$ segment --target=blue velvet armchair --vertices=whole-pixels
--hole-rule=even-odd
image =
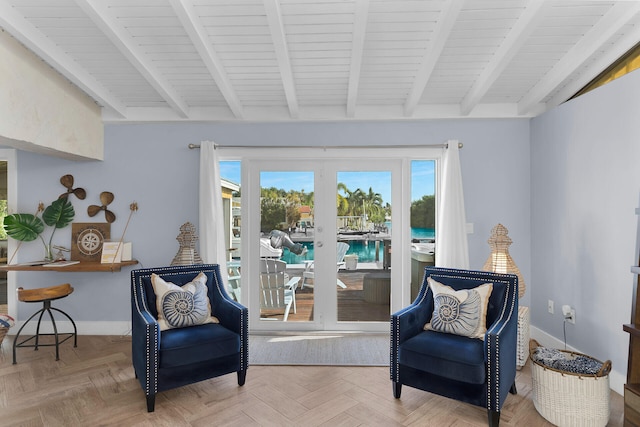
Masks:
[[[230,373],[237,372],[238,383],[241,387],[245,381],[248,364],[248,314],[247,309],[229,297],[222,281],[218,264],[163,267],[133,270],[131,276],[132,330],[132,356],[135,373],[146,395],[148,412],[154,411],[156,393]],[[166,281],[179,286],[190,282],[202,271],[206,276],[207,295],[211,304],[211,314],[218,319],[220,323],[210,323],[160,331],[154,288],[151,282],[153,272]]]
[[[423,283],[418,295],[411,305],[393,314],[391,318],[391,351],[390,372],[395,398],[400,398],[402,384],[439,395],[487,408],[489,426],[498,426],[502,406],[509,392],[515,394],[518,298],[517,279],[515,275],[500,274],[487,272],[426,267]],[[433,291],[428,284],[428,277],[455,290],[475,288],[485,283],[493,283],[493,289],[488,302],[484,340],[430,330],[424,330],[424,325],[431,321],[434,305]]]

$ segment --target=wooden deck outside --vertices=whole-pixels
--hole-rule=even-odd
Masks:
[[[387,322],[390,318],[390,305],[369,303],[364,300],[363,289],[363,279],[366,274],[374,272],[381,272],[381,270],[356,270],[352,271],[340,270],[338,277],[348,287],[344,289],[338,287],[337,291],[338,301],[338,321],[380,321]],[[297,312],[293,314],[293,308],[288,317],[288,322],[305,321],[313,321],[314,309],[314,288],[305,285],[304,289],[297,288],[296,293]],[[271,312],[263,310],[261,315],[265,318],[283,320],[283,312]],[[292,270],[286,270],[291,277],[302,276],[302,271]]]

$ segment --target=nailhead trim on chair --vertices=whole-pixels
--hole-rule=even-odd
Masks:
[[[133,288],[134,295],[136,303],[136,309],[140,315],[142,313],[137,302],[142,301],[143,306],[145,311],[148,311],[145,299],[142,294],[143,290],[141,281],[142,277],[141,275]],[[157,352],[157,342],[153,343],[154,353],[153,357],[155,368],[153,378],[153,394],[157,394],[157,361],[158,357]],[[152,338],[150,333],[151,329],[151,324],[145,320],[147,325],[146,332],[146,346],[147,350],[146,359],[150,360],[149,350]],[[150,391],[151,387],[150,380],[152,376],[150,370],[150,365],[147,362],[145,395],[151,395]],[[157,332],[154,328],[154,341],[157,336]],[[133,282],[133,271],[131,274]],[[144,319],[144,315],[140,317]]]
[[[409,309],[413,304],[407,307],[399,313],[396,317],[395,327],[395,331],[392,331],[391,338],[393,344],[394,337],[396,341],[396,347],[394,348],[399,348],[400,342],[399,330],[400,318],[407,313]],[[393,346],[392,344],[390,351],[391,360],[395,360],[395,376],[393,372],[391,374],[391,379],[395,381],[399,380],[400,376],[400,366],[398,357],[393,358],[392,350]],[[422,303],[426,297],[427,293],[428,292],[424,292],[419,302]],[[424,282],[424,276],[423,279]]]
[[[231,298],[228,298],[232,304],[241,310],[241,322],[240,337],[244,336],[245,331],[248,327],[248,317],[243,310],[245,307]],[[248,363],[248,349],[246,348],[246,344],[243,340],[241,343],[240,356],[240,370],[246,370]],[[214,279],[216,284],[216,288],[222,297],[228,296],[224,284],[221,284],[218,280],[218,275],[214,274]]]
[[[158,378],[158,345],[157,341],[159,332],[157,323],[150,328],[151,324],[145,320],[148,326],[146,331],[147,349],[147,360],[152,360],[148,350],[152,344],[154,349],[153,360],[153,372],[150,372],[151,364],[147,362],[146,383],[145,395],[157,394]],[[143,293],[142,279],[151,276],[151,273],[143,275],[139,275],[134,287],[137,311],[141,314],[140,308],[137,301],[142,301],[143,307],[145,311],[149,311]],[[154,268],[150,270],[159,275],[171,276],[184,274],[182,270],[194,270],[194,265],[186,265],[184,266],[171,266],[166,268],[163,274],[163,269]],[[214,272],[213,276],[218,293],[223,297],[228,296],[224,287],[219,280],[218,274],[216,274],[215,267],[219,264],[208,264],[200,270],[206,272]],[[230,298],[224,298],[228,300],[241,311],[241,324],[240,337],[244,336],[245,332],[248,328],[248,316],[242,305]],[[240,370],[246,370],[248,366],[248,350],[246,346],[247,343],[243,341],[241,346],[240,355]],[[152,385],[150,382],[153,377]],[[133,279],[133,271],[131,274]]]
[[[487,409],[500,412],[500,396],[500,381],[499,374],[500,370],[499,351],[499,339],[496,335],[494,344],[492,339],[488,339],[487,345],[490,355],[495,348],[496,360],[496,367],[492,366],[490,357],[487,363]],[[502,321],[507,315],[506,320],[513,316],[517,294],[517,286],[512,286],[510,281],[504,280],[495,280],[494,273],[488,272],[474,271],[475,276],[474,279],[482,280],[482,276],[486,276],[491,282],[505,283],[507,287],[507,295],[514,294],[511,298],[511,306],[507,307],[503,305],[499,318],[495,321]],[[467,275],[456,275],[467,271],[465,270],[450,269],[448,272],[430,274],[430,277],[442,277],[458,279],[470,279]],[[396,340],[396,348],[399,348],[400,342],[399,329],[400,317],[406,313],[406,310],[397,315],[395,324],[393,325],[392,338]],[[400,379],[399,371],[400,367],[398,357],[395,357],[395,372],[391,372],[391,379],[395,381]],[[492,375],[489,374],[495,369],[496,382],[492,384]],[[490,392],[493,388],[495,391],[496,400],[492,401],[493,394]],[[425,291],[420,301],[421,303],[428,293]],[[505,321],[502,327],[507,326]],[[517,277],[515,284],[517,285]],[[393,360],[393,354],[391,356]]]

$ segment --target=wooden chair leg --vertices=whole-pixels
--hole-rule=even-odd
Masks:
[[[245,370],[241,370],[237,372],[238,381],[238,385],[242,387],[245,383],[246,377],[246,368]]]
[[[146,396],[147,406],[147,411],[150,412],[154,412],[155,406],[155,394],[150,394]]]
[[[497,411],[488,410],[488,417],[489,427],[498,427],[499,425],[500,417],[500,413],[501,412]]]
[[[518,394],[517,393],[517,390],[515,380],[514,382],[510,389],[510,393],[514,395]]]
[[[401,395],[402,384],[394,381],[393,384],[393,392],[394,398],[399,399]]]

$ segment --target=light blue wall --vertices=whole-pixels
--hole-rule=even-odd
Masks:
[[[512,120],[453,120],[409,122],[355,123],[232,124],[173,124],[107,125],[105,129],[105,161],[80,163],[23,152],[18,155],[19,193],[19,210],[31,212],[38,200],[50,201],[64,190],[57,180],[66,173],[74,175],[77,185],[86,188],[88,195],[85,201],[72,200],[77,211],[76,222],[92,222],[85,212],[89,204],[98,204],[100,191],[110,191],[115,194],[115,201],[110,207],[119,218],[112,226],[112,236],[119,237],[125,225],[130,203],[137,200],[140,210],[133,216],[125,238],[133,243],[133,255],[146,267],[168,265],[178,250],[176,238],[180,225],[187,221],[198,224],[198,150],[188,150],[187,144],[211,139],[222,145],[400,145],[436,144],[456,138],[464,143],[461,155],[468,222],[475,224],[475,233],[469,236],[471,268],[481,268],[490,252],[487,242],[490,229],[500,221],[507,227],[514,242],[510,251],[527,281],[530,276],[530,221],[529,120]],[[117,273],[19,273],[17,284],[32,287],[50,285],[70,281],[76,289],[72,297],[56,303],[80,321],[129,320],[129,268]],[[41,256],[41,245],[31,243],[20,250],[21,260],[28,260]],[[57,231],[57,244],[69,245],[71,232],[69,228]],[[32,309],[21,303],[19,317],[23,320]],[[104,222],[104,216],[98,215],[97,222]]]
[[[563,339],[563,325],[561,305],[568,304],[576,308],[576,325],[566,324],[566,336],[568,345],[602,360],[610,359],[620,379],[626,374],[628,346],[628,335],[622,331],[622,325],[629,322],[634,279],[629,267],[635,264],[637,221],[635,210],[639,205],[640,187],[640,74],[635,72],[531,120],[532,215],[531,288],[532,324],[550,335]],[[547,299],[555,300],[555,315],[548,314]]]

